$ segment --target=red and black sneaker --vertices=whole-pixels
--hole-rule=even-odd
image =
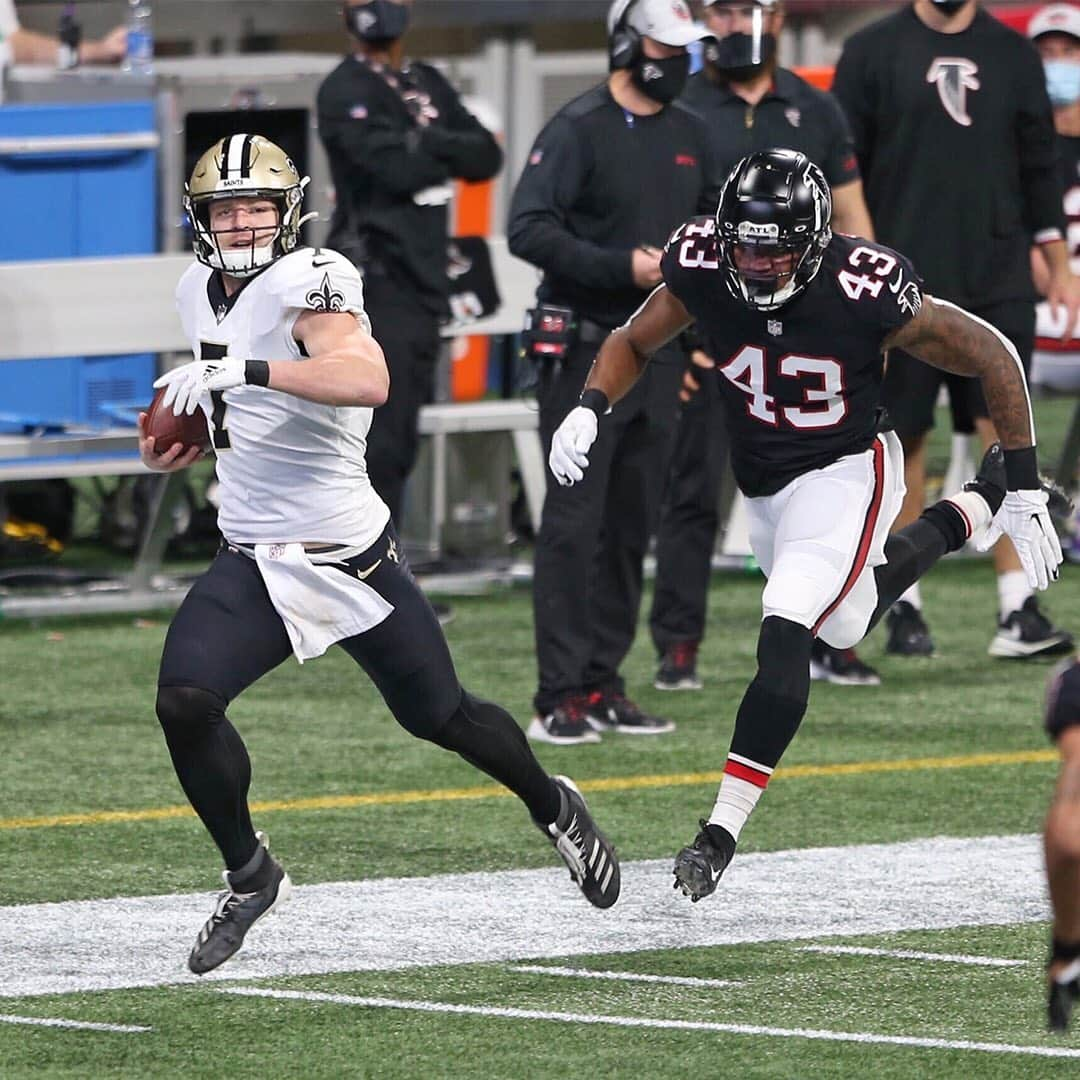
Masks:
[[[668,691],[683,690],[700,690],[703,684],[696,671],[696,662],[699,645],[698,641],[681,641],[668,646],[663,655],[654,683],[655,689]]]

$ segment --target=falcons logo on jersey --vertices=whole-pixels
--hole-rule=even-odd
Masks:
[[[342,310],[345,302],[344,294],[334,289],[331,285],[328,272],[324,275],[319,289],[314,289],[307,293],[305,300],[312,310],[320,312],[338,312]]]
[[[925,78],[928,83],[936,84],[940,99],[948,115],[958,124],[966,127],[972,125],[972,120],[967,111],[967,91],[977,91],[980,87],[977,64],[966,58],[934,58]]]

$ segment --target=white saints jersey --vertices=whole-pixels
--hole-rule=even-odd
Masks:
[[[303,542],[334,543],[364,548],[378,538],[390,514],[368,480],[365,458],[366,437],[372,421],[372,408],[318,404],[267,388],[247,385],[212,394],[202,405],[212,431],[220,490],[219,529],[228,540],[242,544]],[[292,333],[297,319],[304,311],[349,312],[370,332],[370,323],[364,310],[362,279],[353,265],[340,254],[326,249],[301,248],[275,261],[227,299],[218,274],[197,261],[182,276],[176,292],[177,308],[196,359],[231,357],[269,361],[300,361],[305,355]]]

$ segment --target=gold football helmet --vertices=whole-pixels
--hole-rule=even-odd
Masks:
[[[216,143],[199,158],[187,183],[184,204],[193,228],[193,247],[196,258],[203,264],[241,278],[253,275],[276,259],[294,250],[298,243],[300,227],[317,213],[301,216],[301,206],[308,177],[301,178],[292,160],[279,146],[262,136],[241,133],[225,137]],[[270,241],[256,245],[256,232],[252,230],[251,245],[238,249],[223,249],[210,225],[209,206],[215,200],[237,197],[270,199],[278,206],[278,226]]]

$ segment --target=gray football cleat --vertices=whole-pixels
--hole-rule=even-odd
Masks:
[[[188,959],[188,966],[193,973],[202,975],[218,967],[238,951],[247,933],[257,920],[271,912],[289,897],[292,887],[290,877],[269,853],[267,836],[257,831],[256,836],[261,846],[266,849],[264,858],[271,862],[270,881],[262,888],[252,892],[237,892],[232,888],[228,871],[222,873],[227,888],[219,896],[214,911],[201,930]]]

